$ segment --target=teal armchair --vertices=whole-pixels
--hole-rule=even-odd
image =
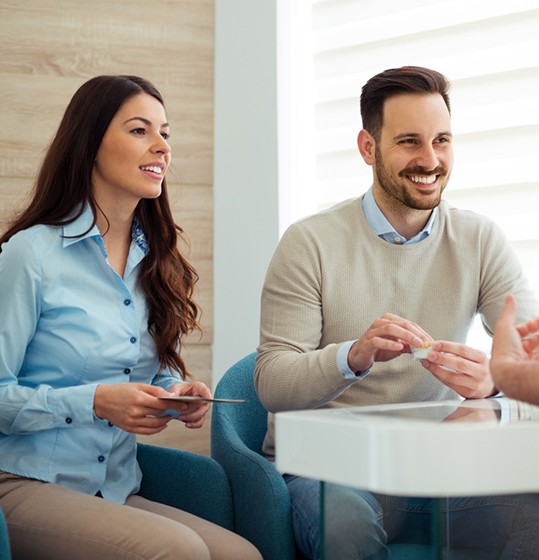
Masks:
[[[148,499],[175,507],[215,523],[231,531],[233,527],[232,498],[228,479],[222,467],[213,458],[185,451],[138,443],[137,459],[143,474],[142,483],[139,494]]]
[[[185,451],[138,443],[137,458],[143,474],[140,495],[151,500],[178,508],[217,524],[229,530],[233,529],[233,518],[231,492],[227,477],[221,466],[212,458]],[[8,530],[4,516],[0,509],[0,560],[11,560]]]
[[[262,444],[267,428],[267,412],[262,405],[254,389],[253,378],[256,354],[252,353],[231,367],[220,380],[215,390],[215,398],[243,398],[247,402],[236,405],[214,403],[212,412],[211,455],[221,464],[229,479],[232,492],[235,531],[255,545],[265,560],[292,560],[296,557],[292,527],[289,495],[285,482],[273,464],[262,455]]]
[[[0,508],[0,560],[11,560],[11,555],[9,543],[9,538],[7,526],[2,510]]]

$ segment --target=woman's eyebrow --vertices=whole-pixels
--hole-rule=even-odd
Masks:
[[[152,124],[153,123],[149,120],[143,117],[136,116],[125,120],[124,124],[130,123],[129,122],[134,120],[138,120],[142,121],[145,125],[151,126]],[[161,124],[161,128],[168,127],[169,127],[169,122],[164,122],[166,123]]]

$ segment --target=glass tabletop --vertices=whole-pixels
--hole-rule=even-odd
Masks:
[[[361,488],[385,494],[431,497],[515,494],[539,491],[539,477],[536,466],[539,462],[539,447],[531,443],[539,441],[539,409],[507,398],[459,402],[417,403],[283,412],[276,414],[276,466],[280,472]]]

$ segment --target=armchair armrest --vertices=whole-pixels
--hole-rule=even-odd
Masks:
[[[294,536],[293,538],[289,495],[284,480],[272,462],[247,447],[226,419],[221,419],[221,437],[212,439],[212,455],[223,467],[228,476],[232,492],[234,507],[234,519],[236,532],[253,542],[267,560],[295,558]]]
[[[1,509],[0,510],[0,558],[3,560],[10,560],[11,556],[9,540],[9,536],[6,522],[5,518]]]
[[[143,474],[141,486],[139,494],[145,498],[181,509],[231,530],[233,526],[232,499],[229,482],[223,469],[216,461],[209,457],[185,451],[137,443],[137,459]]]

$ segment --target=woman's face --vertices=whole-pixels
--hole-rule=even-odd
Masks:
[[[142,198],[156,198],[161,194],[162,182],[171,160],[170,146],[167,141],[169,130],[164,108],[158,100],[146,93],[140,93],[126,100],[121,106],[109,124],[97,153],[92,174],[93,193],[99,205],[107,206],[107,201],[116,205],[126,205],[132,211]]]

